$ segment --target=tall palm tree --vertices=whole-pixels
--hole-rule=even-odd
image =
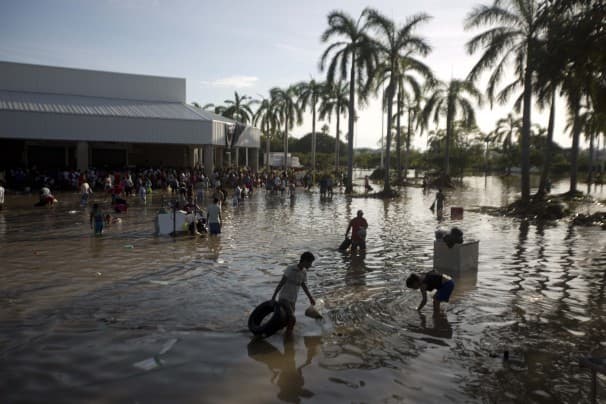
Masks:
[[[297,102],[297,91],[296,86],[292,85],[285,89],[275,87],[270,90],[270,95],[275,104],[276,110],[280,121],[284,126],[284,159],[283,163],[284,171],[286,171],[288,166],[288,131],[293,128],[295,124],[302,124],[302,112]]]
[[[584,102],[594,103],[600,99],[606,99],[606,83],[603,67],[606,63],[606,42],[603,35],[605,14],[603,1],[563,0],[554,0],[547,3],[541,12],[546,28],[546,42],[549,50],[547,59],[543,56],[540,60],[551,66],[553,71],[559,72],[561,79],[559,84],[563,94],[566,98],[568,111],[571,116],[572,126],[572,134],[570,186],[569,194],[577,193],[578,161],[580,138],[583,127],[581,116],[581,109]]]
[[[270,146],[271,138],[279,128],[280,122],[276,104],[271,98],[263,98],[259,103],[259,105],[253,116],[253,124],[260,126],[266,137],[266,168],[269,172],[270,166]]]
[[[252,101],[251,97],[244,95],[240,95],[236,92],[234,92],[234,100],[226,100],[224,101],[227,106],[225,108],[222,114],[227,117],[231,118],[244,124],[251,122],[253,113],[250,107]]]
[[[421,124],[425,129],[431,119],[437,126],[443,116],[446,120],[446,135],[444,173],[448,177],[450,174],[450,154],[451,142],[454,132],[454,120],[461,119],[467,128],[475,124],[475,112],[471,101],[476,101],[478,105],[481,105],[482,99],[481,94],[470,81],[453,79],[449,83],[438,82],[433,85],[424,107],[421,113]]]
[[[469,80],[475,81],[483,71],[493,68],[488,80],[487,91],[491,105],[495,97],[495,92],[510,61],[514,64],[515,80],[503,88],[497,97],[499,102],[504,103],[517,88],[523,87],[523,106],[521,140],[521,203],[528,203],[530,198],[530,143],[532,90],[534,67],[532,63],[534,50],[541,33],[538,0],[495,0],[493,4],[489,6],[483,5],[475,7],[466,18],[466,29],[476,28],[489,25],[489,29],[473,37],[467,44],[467,51],[472,54],[482,47],[483,54],[467,76]]]
[[[312,128],[311,151],[311,159],[312,173],[315,173],[316,167],[316,114],[317,110],[316,106],[325,91],[325,84],[321,82],[317,82],[312,78],[309,82],[304,81],[297,84],[298,101],[303,112],[309,106],[312,110]]]
[[[320,71],[327,69],[327,83],[335,83],[337,74],[341,80],[349,80],[348,129],[348,159],[346,192],[350,194],[353,190],[352,182],[353,168],[353,149],[354,121],[356,117],[355,104],[356,87],[364,84],[372,76],[375,63],[374,47],[370,38],[367,33],[368,29],[365,12],[356,20],[343,11],[333,11],[328,14],[328,27],[323,33],[320,39],[324,42],[335,39],[327,48],[322,55],[320,61]],[[349,67],[349,78],[347,71]]]
[[[497,121],[494,133],[495,137],[494,140],[502,145],[502,151],[506,161],[506,175],[511,175],[512,151],[512,145],[515,138],[519,137],[522,124],[520,119],[509,113],[506,118],[502,118]]]
[[[339,173],[340,159],[340,116],[348,112],[349,98],[349,84],[346,82],[339,82],[327,85],[327,90],[321,100],[319,111],[319,115],[322,120],[327,116],[329,120],[334,113],[336,116],[336,129],[335,152],[335,172]]]
[[[370,83],[374,85],[375,93],[382,83],[387,82],[385,97],[387,108],[387,119],[385,161],[384,168],[385,173],[384,182],[384,192],[390,192],[390,157],[393,119],[392,112],[394,98],[399,87],[404,66],[421,66],[426,69],[423,63],[415,59],[415,55],[427,55],[431,49],[424,38],[417,36],[413,32],[421,23],[426,22],[431,18],[426,14],[420,14],[409,17],[403,26],[398,27],[389,19],[374,9],[366,9],[368,24],[377,31],[379,38],[373,42],[379,62],[372,80]]]

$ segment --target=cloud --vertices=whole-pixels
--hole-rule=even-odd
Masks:
[[[201,84],[205,86],[220,87],[241,88],[252,87],[258,81],[258,77],[253,76],[235,75],[218,79],[211,81],[202,81]]]

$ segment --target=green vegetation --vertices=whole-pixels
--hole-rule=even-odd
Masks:
[[[330,12],[321,39],[327,46],[319,59],[319,70],[326,75],[324,82],[312,79],[284,88],[273,88],[267,98],[256,100],[237,93],[223,105],[208,104],[202,107],[246,123],[258,125],[264,133],[265,152],[278,151],[287,155],[290,146],[306,167],[316,170],[340,171],[343,164],[347,166],[346,192],[352,192],[352,167],[377,168],[381,161],[381,151],[365,149],[353,150],[354,124],[358,117],[356,107],[363,108],[371,97],[381,96],[384,111],[387,115],[387,135],[382,171],[385,195],[389,195],[393,183],[406,184],[402,177],[409,167],[442,173],[445,179],[472,171],[495,172],[509,175],[519,168],[521,175],[521,199],[516,206],[534,206],[545,198],[549,177],[570,173],[570,196],[576,196],[579,171],[587,172],[589,182],[593,181],[599,168],[598,181],[603,181],[603,168],[598,165],[595,155],[606,142],[606,5],[599,0],[496,0],[491,4],[477,6],[471,10],[463,23],[467,30],[478,30],[465,45],[469,54],[479,54],[479,58],[465,79],[438,80],[422,59],[432,51],[424,37],[416,33],[431,16],[424,14],[412,15],[402,24],[391,20],[376,9],[366,8],[357,19],[339,10]],[[514,111],[496,122],[494,130],[483,134],[475,124],[475,108],[481,105],[483,91],[490,106],[515,100]],[[572,150],[564,150],[553,142],[556,96],[564,96],[572,143]],[[302,113],[308,107],[312,114],[312,133],[297,140],[287,133],[302,121]],[[548,128],[532,125],[532,106],[549,110]],[[316,117],[321,120],[337,118],[334,136],[330,136],[330,128],[324,124],[322,134],[316,131]],[[411,148],[411,138],[427,134],[427,149],[422,152]],[[530,196],[530,172],[542,174],[536,195]],[[341,118],[347,114],[346,144],[341,142]],[[581,136],[585,136],[590,146],[588,151],[579,150]],[[486,73],[488,79],[486,89],[477,88]]]

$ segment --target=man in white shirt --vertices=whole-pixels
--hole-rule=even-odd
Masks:
[[[213,200],[213,204],[209,205],[207,209],[207,222],[209,226],[209,235],[217,235],[221,233],[221,208],[219,204],[219,200],[216,196]]]
[[[81,206],[86,206],[88,202],[89,196],[93,194],[92,188],[90,186],[87,181],[84,181],[81,185],[80,189],[81,193]]]
[[[4,183],[1,180],[0,182],[0,210],[2,210],[4,205],[5,197],[5,190],[2,184]]]
[[[285,336],[290,336],[296,322],[295,314],[295,306],[299,290],[301,287],[312,305],[315,305],[315,301],[308,289],[307,284],[307,274],[306,270],[310,268],[315,258],[311,252],[304,252],[301,256],[298,265],[291,265],[287,267],[280,282],[277,286],[271,300],[275,300],[276,295],[280,292],[278,303],[282,305],[287,313],[287,328]]]

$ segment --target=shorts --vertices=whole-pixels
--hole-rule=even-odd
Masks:
[[[285,299],[279,299],[278,302],[282,307],[286,313],[287,319],[295,319],[295,303],[292,302]]]
[[[212,235],[216,235],[221,233],[221,227],[220,223],[209,223],[209,233]]]
[[[453,280],[448,280],[448,281],[442,284],[442,285],[437,291],[434,298],[439,301],[442,302],[448,302],[453,290],[455,285]]]
[[[358,248],[361,250],[365,250],[366,249],[366,245],[365,240],[353,240],[352,238],[351,247],[352,252]]]
[[[104,225],[103,221],[95,221],[94,224],[94,228],[95,234],[102,234],[102,232]]]

